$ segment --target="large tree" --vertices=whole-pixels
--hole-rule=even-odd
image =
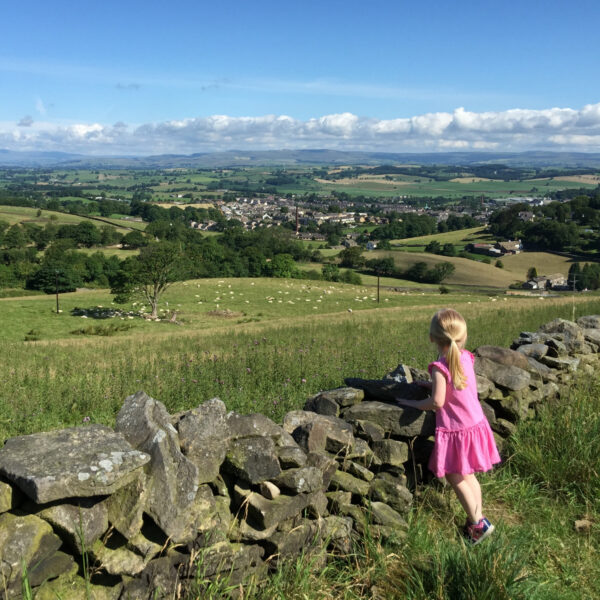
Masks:
[[[115,302],[124,303],[129,301],[135,296],[140,297],[151,305],[151,318],[157,318],[160,298],[167,288],[174,282],[183,279],[187,272],[185,265],[185,258],[178,244],[171,242],[155,242],[141,249],[139,256],[126,259],[122,264],[121,268],[114,281],[111,291],[115,296]]]

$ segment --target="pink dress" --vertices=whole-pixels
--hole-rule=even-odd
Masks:
[[[461,350],[461,365],[466,378],[466,387],[460,391],[454,388],[450,372],[444,357],[428,365],[430,375],[434,367],[440,370],[446,380],[446,396],[444,406],[436,412],[435,446],[429,461],[429,468],[438,477],[442,477],[447,473],[471,474],[471,473],[489,471],[493,465],[501,461],[490,426],[478,400],[476,378],[473,367],[474,357],[469,351]]]

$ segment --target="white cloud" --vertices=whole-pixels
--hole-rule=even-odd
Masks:
[[[300,120],[284,115],[266,115],[255,117],[236,117],[221,115],[133,125],[118,122],[113,125],[94,123],[57,124],[36,121],[24,129],[22,120],[18,123],[0,123],[0,146],[15,150],[59,150],[92,154],[133,154],[186,153],[235,149],[323,148],[389,151],[481,150],[485,149],[508,150],[542,149],[592,151],[600,151],[600,103],[585,106],[578,110],[570,108],[551,108],[542,110],[514,109],[505,111],[477,113],[458,108],[452,112],[432,113],[386,120],[358,116],[347,112]],[[46,109],[39,100],[38,113]]]

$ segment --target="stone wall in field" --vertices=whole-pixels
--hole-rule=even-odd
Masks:
[[[312,553],[316,569],[333,553],[348,553],[366,532],[376,538],[402,537],[415,486],[431,477],[426,468],[435,424],[434,414],[398,406],[395,398],[422,398],[425,392],[412,381],[429,377],[424,371],[401,365],[381,380],[347,379],[347,387],[322,392],[308,400],[303,410],[291,411],[279,425],[260,414],[244,415],[229,411],[217,397],[191,410],[170,416],[163,404],[141,392],[127,398],[118,414],[115,428],[93,425],[11,438],[0,451],[0,596],[18,598],[32,588],[36,600],[89,598],[122,600],[201,597],[203,588],[218,580],[231,587],[232,596],[240,592],[239,584],[263,580],[281,561]],[[534,416],[538,404],[559,396],[579,372],[593,373],[600,354],[600,315],[572,321],[556,320],[531,333],[521,333],[510,349],[483,346],[475,350],[479,395],[500,446],[519,420]]]

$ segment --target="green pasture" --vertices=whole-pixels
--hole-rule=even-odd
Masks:
[[[344,191],[352,195],[407,196],[422,196],[458,198],[465,196],[475,196],[484,195],[494,197],[541,195],[554,191],[576,187],[594,189],[596,184],[574,182],[552,179],[542,179],[499,181],[495,180],[468,182],[427,180],[419,177],[420,181],[383,183],[358,179],[349,180],[345,183],[333,182],[317,182],[322,190],[330,192],[334,190],[339,192]]]
[[[57,225],[75,225],[83,221],[90,221],[98,227],[107,224],[115,226],[120,233],[126,233],[132,229],[136,228],[141,230],[145,229],[146,223],[142,223],[120,219],[115,219],[99,217],[90,219],[88,217],[75,215],[57,211],[25,207],[9,206],[0,205],[0,220],[6,221],[10,224],[25,223],[33,223],[42,227],[51,222]]]
[[[461,248],[470,243],[491,243],[495,242],[495,238],[489,234],[485,233],[486,226],[480,226],[466,229],[409,238],[400,239],[390,241],[393,245],[409,251],[419,251],[415,249],[421,248],[424,249],[431,241],[437,241],[442,245],[449,243]]]
[[[310,307],[329,286],[309,286],[302,290],[296,281],[281,280],[279,290],[270,287],[270,303],[263,286],[255,296],[265,320],[245,322],[237,317],[211,316],[201,312],[192,315],[190,307],[198,287],[191,281],[169,305],[180,304],[182,325],[128,320],[134,327],[113,337],[69,334],[76,329],[109,325],[106,321],[69,316],[68,309],[76,305],[92,307],[110,300],[104,292],[89,292],[61,298],[62,315],[53,315],[53,297],[1,300],[4,335],[0,345],[3,357],[0,370],[3,385],[0,394],[0,435],[7,436],[79,424],[88,416],[94,422],[112,424],[123,399],[141,388],[164,403],[171,412],[195,406],[209,398],[219,395],[230,409],[246,412],[260,411],[278,421],[286,411],[301,407],[308,395],[343,384],[344,377],[380,377],[400,361],[424,367],[434,354],[427,337],[428,323],[434,310],[449,304],[463,312],[470,326],[469,349],[484,343],[507,345],[520,330],[532,330],[552,318],[572,316],[572,299],[516,299],[497,300],[421,294],[400,296],[396,306],[375,308],[368,290],[366,301],[356,302],[361,288],[337,285],[332,287],[332,301],[337,311],[321,312]],[[599,297],[579,296],[575,301],[576,316],[600,312]],[[234,280],[214,282],[210,295],[241,291]],[[295,293],[296,312],[279,304],[277,291]],[[21,336],[37,325],[42,340],[25,342]],[[507,321],[511,327],[496,326]]]

